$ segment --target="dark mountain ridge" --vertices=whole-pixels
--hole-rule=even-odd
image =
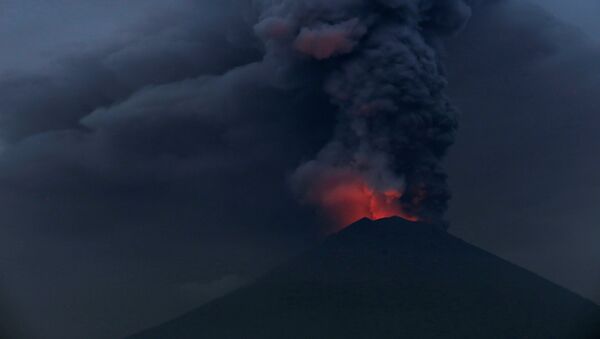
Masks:
[[[364,219],[327,239],[323,244],[275,269],[252,284],[174,320],[134,336],[129,339],[238,338],[469,338],[558,338],[600,338],[600,306],[534,274],[454,237],[435,225],[412,223],[396,217],[377,221]]]

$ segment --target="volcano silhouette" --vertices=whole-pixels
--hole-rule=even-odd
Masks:
[[[252,284],[174,320],[131,337],[137,339],[229,338],[233,339],[264,338],[282,339],[393,338],[419,339],[424,338],[499,338],[503,339],[524,338],[556,339],[571,338],[600,338],[600,307],[593,303],[536,275],[464,242],[432,224],[412,223],[396,217],[377,221],[363,219],[329,238],[321,245],[272,271]]]

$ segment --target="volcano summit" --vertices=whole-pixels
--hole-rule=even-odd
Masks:
[[[541,338],[600,338],[600,307],[589,301],[538,276],[471,245],[447,233],[444,228],[422,223],[412,223],[399,218],[389,218],[376,221],[363,219],[327,239],[323,244],[270,272],[252,284],[172,321],[134,336],[129,339],[168,338],[172,339],[195,338],[476,338]]]

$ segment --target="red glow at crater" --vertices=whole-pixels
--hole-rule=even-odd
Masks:
[[[323,180],[313,192],[312,200],[323,208],[328,216],[335,225],[335,229],[338,230],[346,226],[363,218],[369,218],[375,220],[389,217],[398,216],[410,221],[417,222],[418,218],[403,211],[399,201],[402,195],[400,191],[394,189],[390,189],[383,191],[379,191],[373,188],[360,176],[346,174],[341,178],[337,178],[333,180]]]

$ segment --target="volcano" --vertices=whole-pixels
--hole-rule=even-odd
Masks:
[[[443,228],[428,224],[408,222],[398,217],[375,221],[363,219],[327,239],[317,247],[275,269],[253,283],[181,317],[133,336],[129,339],[240,338],[313,338],[333,339],[338,338],[541,338],[600,338],[600,307],[589,301],[530,272],[469,244],[447,233]]]

